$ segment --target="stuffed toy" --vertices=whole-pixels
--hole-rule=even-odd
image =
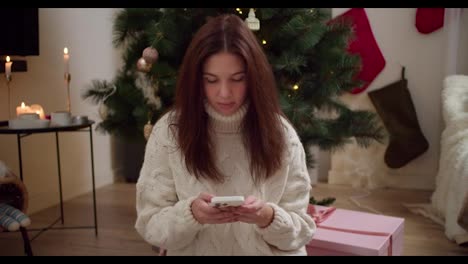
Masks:
[[[0,226],[8,230],[9,231],[17,231],[20,227],[20,226],[24,227],[29,226],[31,222],[29,217],[21,212],[21,211],[9,205],[4,203],[5,204],[0,204]]]
[[[9,231],[17,231],[21,226],[24,227],[30,225],[31,221],[29,217],[23,213],[20,209],[26,209],[27,203],[27,193],[24,186],[5,165],[1,160],[0,162],[0,229],[6,229]]]

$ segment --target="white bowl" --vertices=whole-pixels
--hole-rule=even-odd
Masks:
[[[73,116],[72,119],[72,123],[78,125],[87,124],[88,122],[88,117],[86,116]]]
[[[23,113],[18,116],[19,119],[36,120],[39,119],[39,115],[36,113]]]
[[[9,120],[8,125],[9,123],[9,128],[14,129],[30,129],[41,128],[45,128],[49,127],[50,121],[45,119],[30,120],[28,119],[20,119],[19,118],[15,119]]]

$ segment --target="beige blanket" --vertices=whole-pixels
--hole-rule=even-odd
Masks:
[[[432,196],[430,205],[417,204],[407,205],[408,208],[414,212],[422,214],[444,225],[446,236],[457,243],[462,244],[468,243],[468,76],[458,75],[454,75],[446,78],[444,82],[444,87],[442,94],[443,117],[445,122],[445,128],[441,137],[441,149],[439,166],[439,170],[436,179],[436,188]]]
[[[468,194],[464,196],[466,197],[465,198],[463,202],[463,207],[460,212],[457,221],[460,226],[466,230],[468,230]]]

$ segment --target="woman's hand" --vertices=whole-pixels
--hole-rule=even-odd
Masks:
[[[243,205],[242,205],[231,210],[237,215],[237,220],[243,222],[248,223],[255,224],[261,228],[268,227],[273,220],[274,216],[274,209],[263,201],[259,199],[254,196],[248,196],[245,201]]]
[[[202,193],[191,203],[191,210],[194,217],[200,224],[222,224],[227,223],[236,222],[236,216],[231,209],[226,208],[222,209],[215,208],[209,205],[213,196],[213,195],[206,193]]]

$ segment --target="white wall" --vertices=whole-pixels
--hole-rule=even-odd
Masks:
[[[467,31],[468,25],[468,9],[464,8],[461,9],[460,23],[459,40],[458,50],[459,58],[458,56],[457,74],[461,74],[468,75],[468,29]]]
[[[387,145],[374,144],[368,149],[362,149],[354,145],[348,146],[345,151],[334,153],[331,157],[331,168],[328,177],[330,183],[345,183],[359,186],[376,187],[385,186],[403,188],[433,189],[439,161],[439,143],[442,128],[440,93],[442,88],[446,65],[445,61],[447,41],[447,31],[446,27],[427,35],[419,33],[415,27],[416,8],[365,8],[376,40],[386,60],[386,67],[370,85],[367,92],[378,89],[399,79],[402,65],[406,66],[406,76],[421,128],[430,145],[428,151],[400,169],[389,169],[382,160]],[[346,94],[341,98],[352,108],[375,110],[366,93],[364,92],[356,95]],[[460,40],[460,54],[467,54],[468,44],[465,31]],[[349,8],[334,8],[331,14],[335,17],[345,12]],[[467,12],[465,12],[462,19],[464,24],[460,27],[462,31],[467,29]],[[466,67],[467,58],[460,59],[460,67]]]
[[[97,9],[89,8],[72,9],[48,8],[40,8],[39,16],[40,55],[15,59],[26,59],[28,64],[28,72],[12,72],[13,80],[11,84],[11,111],[23,101],[29,105],[36,103],[42,105],[46,113],[66,109],[67,103],[64,76],[63,47],[69,47],[70,56],[71,92],[71,109],[73,115],[86,115],[91,119],[99,121],[97,106],[88,101],[82,101],[81,94],[93,79],[112,79],[120,65],[119,53],[112,46],[112,32],[114,9],[108,8]],[[23,164],[23,175],[30,197],[29,212],[34,212],[58,203],[58,176],[54,133],[30,135],[22,140]],[[91,171],[89,134],[84,132],[60,133],[61,168],[64,199],[68,199],[91,191]],[[93,127],[96,186],[100,187],[114,182],[111,169],[110,138],[95,131]],[[0,135],[0,158],[19,175],[19,169],[16,136]],[[4,82],[0,82],[0,120],[8,120],[7,90]]]

